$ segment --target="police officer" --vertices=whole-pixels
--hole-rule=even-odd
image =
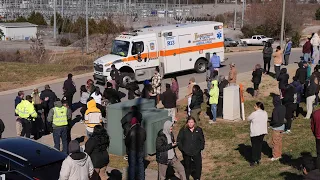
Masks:
[[[32,121],[34,121],[37,116],[37,112],[36,112],[33,104],[32,103],[32,98],[29,94],[27,97],[26,95],[26,100],[22,100],[17,106],[15,110],[15,113],[19,116],[22,126],[22,131],[20,136],[25,136],[28,138],[30,138],[32,127]]]
[[[48,122],[52,123],[53,132],[54,146],[57,150],[60,150],[60,137],[62,141],[63,148],[62,152],[63,152],[67,153],[68,139],[67,133],[68,135],[68,119],[71,119],[72,113],[70,109],[63,106],[61,101],[59,100],[61,99],[57,99],[57,100],[54,104],[55,107],[50,110],[48,116]]]

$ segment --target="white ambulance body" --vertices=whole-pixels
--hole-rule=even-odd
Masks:
[[[224,47],[223,24],[219,22],[206,21],[187,24],[183,24],[164,26],[144,28],[131,33],[123,33],[116,38],[113,42],[111,53],[94,61],[94,79],[103,82],[110,79],[111,64],[114,64],[121,74],[121,85],[125,86],[128,81],[135,79],[141,81],[151,79],[155,69],[158,66],[162,75],[193,69],[200,73],[205,72],[209,60],[213,53],[216,53],[220,57],[221,61],[224,61]]]

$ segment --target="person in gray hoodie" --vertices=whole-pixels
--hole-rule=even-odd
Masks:
[[[166,178],[166,173],[168,165],[170,165],[174,168],[175,172],[179,175],[179,179],[182,180],[186,180],[186,176],[184,168],[180,161],[178,159],[175,152],[174,148],[177,147],[177,142],[175,142],[174,137],[172,133],[172,128],[174,123],[170,121],[166,121],[164,124],[163,129],[158,132],[158,135],[156,141],[156,159],[158,163],[158,169],[159,167],[158,174],[159,180],[165,180]]]
[[[76,140],[72,140],[69,144],[69,150],[70,154],[67,157],[63,162],[61,167],[59,180],[88,180],[92,177],[94,170],[94,169],[90,156],[84,152],[81,152],[79,142]]]

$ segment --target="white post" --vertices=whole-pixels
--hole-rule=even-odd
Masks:
[[[236,14],[236,7],[234,10],[234,31],[236,28],[236,17],[237,19]]]

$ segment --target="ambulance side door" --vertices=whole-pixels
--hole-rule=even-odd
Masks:
[[[181,70],[186,70],[193,69],[196,61],[197,60],[196,53],[197,52],[194,52],[191,46],[192,36],[191,34],[182,34],[184,35],[179,35],[179,52],[180,56]]]
[[[180,71],[181,67],[180,62],[179,52],[179,47],[178,36],[168,36],[163,38],[164,40],[164,51],[163,55],[165,67],[165,72],[167,73],[171,73],[175,72]]]
[[[159,66],[158,47],[159,48],[157,44],[157,41],[155,40],[149,40],[147,43],[148,57],[148,66],[151,67]]]

